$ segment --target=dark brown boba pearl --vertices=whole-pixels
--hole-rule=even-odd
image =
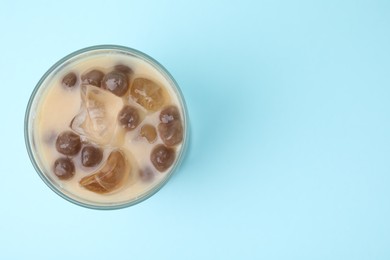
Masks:
[[[92,70],[86,73],[81,76],[82,84],[87,85],[91,85],[99,87],[101,86],[101,82],[104,76],[104,73],[98,70]]]
[[[164,123],[169,123],[173,121],[180,120],[180,114],[178,108],[175,106],[169,106],[165,108],[160,112],[160,116],[159,117],[161,122]]]
[[[175,151],[173,148],[169,148],[161,144],[155,147],[152,151],[150,157],[151,162],[158,171],[162,172],[168,169],[173,163],[175,159]]]
[[[63,77],[62,82],[62,84],[64,87],[71,88],[75,86],[77,81],[77,77],[75,73],[73,72],[71,72],[67,74]]]
[[[127,66],[122,64],[119,64],[115,66],[114,69],[115,70],[121,72],[125,74],[133,74],[133,70]]]
[[[161,122],[158,126],[158,131],[160,136],[164,143],[168,146],[173,146],[179,144],[183,139],[183,129],[178,108],[175,106],[168,106],[163,109],[160,113],[159,117]]]
[[[75,171],[75,167],[73,162],[68,158],[58,158],[54,163],[54,173],[59,179],[64,180],[65,180],[69,179],[74,176]]]
[[[101,149],[97,147],[91,146],[93,145],[84,146],[81,152],[81,157],[82,165],[86,167],[91,167],[95,166],[101,162],[103,155],[103,153]]]
[[[128,90],[129,89],[127,76],[123,73],[119,71],[113,71],[105,75],[102,81],[102,88],[108,90],[114,94],[120,97],[124,95]]]
[[[118,120],[121,126],[125,129],[130,131],[131,130],[135,129],[140,123],[140,117],[137,109],[131,106],[124,106],[118,115]]]
[[[60,134],[57,138],[56,143],[56,147],[57,151],[65,155],[73,155],[77,154],[80,150],[81,148],[81,144],[80,137],[76,134],[70,131],[65,131]]]
[[[48,131],[44,136],[43,139],[46,144],[53,145],[57,137],[57,133],[53,130],[52,131]]]
[[[154,178],[154,172],[151,168],[147,167],[143,169],[140,169],[139,172],[139,176],[141,180],[145,182],[149,182],[153,180]]]
[[[168,146],[173,146],[179,144],[183,139],[183,129],[182,125],[180,121],[173,121],[169,123],[160,123],[158,126],[158,131],[160,136],[164,143]]]

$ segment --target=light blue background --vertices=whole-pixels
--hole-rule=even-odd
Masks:
[[[303,259],[390,259],[390,4],[389,0],[345,1],[283,1],[279,0],[237,1],[64,1],[3,1],[0,6],[1,143],[0,234],[0,259]],[[184,163],[172,180],[157,195],[136,206],[116,211],[99,211],[86,209],[69,203],[53,193],[36,174],[27,156],[23,136],[24,112],[29,97],[37,81],[52,64],[69,53],[84,47],[103,43],[119,44],[139,49],[161,62],[177,80],[186,98],[192,127],[191,146]]]

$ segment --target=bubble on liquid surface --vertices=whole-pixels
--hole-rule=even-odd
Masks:
[[[73,119],[71,123],[71,128],[76,132],[97,144],[104,145],[108,144],[113,141],[115,132],[117,127],[117,117],[118,113],[122,107],[122,100],[110,92],[91,85],[82,85],[81,90],[82,102],[80,112]]]
[[[80,180],[80,185],[89,190],[93,192],[100,193],[108,193],[113,191],[117,189],[122,186],[128,177],[131,173],[131,167],[125,156],[123,152],[117,149],[111,152],[103,166],[96,172],[90,175],[85,177]]]

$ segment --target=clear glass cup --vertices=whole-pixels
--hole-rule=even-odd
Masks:
[[[105,210],[108,209],[118,209],[134,205],[152,196],[164,186],[178,168],[184,157],[188,144],[189,135],[188,118],[188,113],[183,95],[177,83],[167,70],[159,63],[149,56],[137,50],[123,46],[113,45],[99,45],[82,49],[74,52],[61,59],[50,68],[42,77],[37,84],[32,93],[27,106],[25,117],[25,140],[28,153],[31,161],[35,169],[40,177],[46,184],[50,188],[61,197],[75,204],[88,208]],[[35,129],[34,125],[38,107],[43,98],[43,95],[50,86],[50,82],[63,68],[88,57],[95,55],[115,55],[129,55],[139,59],[149,64],[155,69],[165,78],[176,95],[182,112],[183,132],[183,139],[180,150],[176,154],[176,159],[173,165],[161,180],[148,190],[131,199],[124,201],[106,202],[92,201],[71,193],[63,188],[54,178],[52,173],[48,172],[47,167],[45,169],[41,155],[37,151],[37,141],[34,136]]]

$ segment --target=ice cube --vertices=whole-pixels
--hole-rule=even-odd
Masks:
[[[79,183],[80,185],[89,190],[98,193],[106,193],[111,192],[120,187],[126,180],[131,173],[131,167],[123,152],[119,150],[112,151],[101,169],[94,173],[81,179]]]
[[[133,82],[131,89],[130,94],[134,101],[135,101],[149,111],[156,111],[163,106],[165,102],[164,93],[164,89],[155,82],[151,80],[144,78],[136,78]]]
[[[145,137],[149,143],[153,143],[157,138],[157,134],[156,130],[154,126],[149,124],[144,124],[141,129],[140,134],[141,137]]]
[[[117,125],[117,115],[123,105],[122,99],[107,91],[91,85],[83,85],[81,88],[81,92],[82,102],[79,114],[74,117],[71,123],[71,128],[76,132],[84,136],[89,140],[101,145],[106,145],[113,142]]]

